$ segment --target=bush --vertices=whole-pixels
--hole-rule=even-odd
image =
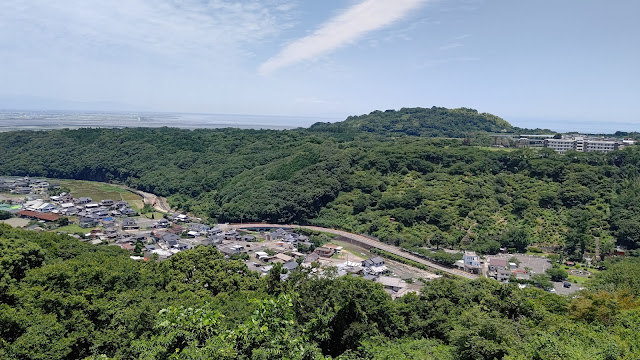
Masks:
[[[567,270],[565,270],[559,267],[553,267],[546,270],[546,274],[550,277],[552,281],[562,281],[568,278],[568,274]]]
[[[531,245],[528,249],[530,252],[535,253],[542,253],[544,252],[540,249],[536,247],[532,246]]]
[[[0,210],[0,220],[5,220],[9,219],[13,217],[12,213],[8,212],[9,211]]]

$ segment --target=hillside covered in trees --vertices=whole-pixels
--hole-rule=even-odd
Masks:
[[[326,132],[335,134],[346,133],[360,133],[364,132],[387,136],[397,136],[402,135],[428,137],[464,138],[482,133],[512,133],[524,130],[513,126],[500,117],[487,113],[479,113],[476,109],[465,108],[449,109],[435,106],[431,108],[404,108],[397,110],[375,111],[365,115],[348,117],[345,121],[333,123],[316,123],[309,128],[310,132]],[[535,132],[531,130],[525,130],[530,133]]]
[[[379,284],[350,276],[338,278],[309,276],[306,272],[295,273],[282,283],[276,270],[266,278],[248,270],[241,261],[227,260],[212,247],[200,247],[180,253],[163,262],[142,262],[130,260],[126,252],[116,247],[87,245],[67,236],[18,230],[0,223],[0,358],[9,359],[326,359],[514,359],[583,359],[606,360],[640,358],[640,312],[640,264],[635,258],[608,264],[609,269],[596,277],[589,290],[571,299],[532,288],[521,290],[514,284],[503,284],[490,280],[472,281],[441,279],[426,284],[421,295],[410,294],[393,302]]]
[[[597,240],[602,254],[612,251],[616,243],[635,249],[640,245],[639,185],[640,149],[631,148],[611,153],[573,153],[559,155],[549,150],[500,150],[466,146],[459,140],[407,136],[398,138],[360,132],[350,138],[336,137],[329,133],[300,130],[281,131],[222,129],[214,130],[134,129],[94,129],[8,132],[0,134],[0,174],[117,182],[168,197],[172,205],[214,221],[227,222],[252,221],[315,224],[364,233],[408,247],[443,245],[492,253],[503,247],[521,250],[532,244],[561,248],[569,258],[578,259],[595,252]]]

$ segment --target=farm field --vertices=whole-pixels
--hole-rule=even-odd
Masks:
[[[63,188],[64,187],[70,189],[71,195],[77,198],[82,197],[90,197],[95,203],[105,199],[111,199],[115,201],[125,200],[138,212],[143,206],[143,202],[142,197],[119,186],[105,183],[76,180],[57,180]]]

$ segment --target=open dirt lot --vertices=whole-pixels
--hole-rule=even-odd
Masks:
[[[20,218],[10,218],[12,219],[2,220],[1,219],[0,223],[5,223],[15,228],[23,227],[29,224],[29,220]]]

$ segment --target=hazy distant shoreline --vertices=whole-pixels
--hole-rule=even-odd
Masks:
[[[0,110],[0,132],[20,130],[43,130],[91,128],[159,127],[170,127],[187,129],[214,128],[260,129],[283,130],[301,127],[306,128],[317,122],[335,122],[345,120],[341,118],[293,116],[253,115],[223,114],[167,113],[121,112],[39,111],[24,111]],[[511,119],[510,124],[524,128],[545,128],[560,132],[579,132],[587,134],[612,134],[618,131],[640,131],[640,125],[631,123],[615,122],[606,122],[598,123],[583,121],[562,121],[527,119]]]
[[[20,130],[50,130],[67,128],[72,129],[89,128],[160,127],[171,127],[187,129],[212,128],[267,129],[280,130],[291,129],[299,127],[308,127],[316,122],[336,122],[344,119],[315,117],[274,116],[217,114],[154,113],[144,113],[76,112],[0,111],[0,132]]]

